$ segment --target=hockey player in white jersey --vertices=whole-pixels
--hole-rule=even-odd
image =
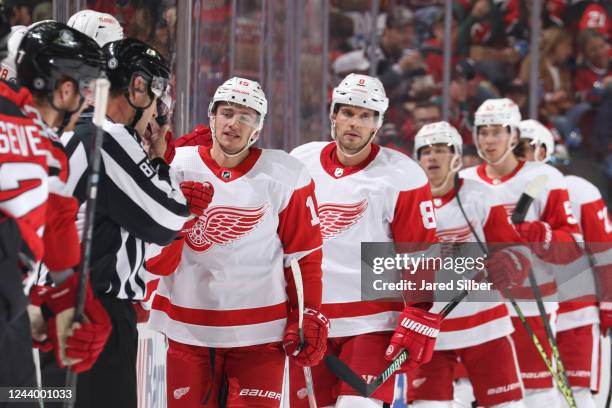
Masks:
[[[465,366],[479,407],[522,407],[523,389],[515,348],[510,335],[514,330],[508,310],[498,293],[491,291],[483,297],[467,298],[452,311],[444,320],[431,362],[408,373],[409,380],[408,397],[414,408],[450,408],[454,399],[453,382],[456,367],[459,362]],[[463,252],[481,256],[490,251],[492,256],[486,261],[489,281],[497,288],[507,288],[521,283],[527,275],[530,264],[528,248],[517,246],[521,239],[508,221],[506,210],[501,206],[495,206],[494,194],[489,187],[477,182],[456,177],[461,166],[462,140],[456,129],[446,122],[437,122],[421,128],[415,137],[414,156],[427,174],[432,190],[437,226],[437,236],[442,246],[448,243],[462,243]],[[441,310],[445,302],[435,302],[433,311]]]
[[[330,113],[332,142],[312,142],[294,149],[291,154],[305,164],[315,182],[323,242],[323,312],[331,321],[330,337],[326,352],[337,356],[357,373],[367,380],[379,375],[402,349],[408,349],[409,356],[403,367],[406,371],[430,360],[440,324],[440,315],[429,312],[430,302],[418,303],[409,298],[406,303],[399,301],[362,301],[361,284],[361,242],[418,243],[426,248],[435,241],[435,221],[427,178],[418,164],[401,153],[371,143],[382,122],[389,103],[382,85],[378,79],[363,75],[350,74],[334,89]],[[322,363],[312,369],[317,406],[356,407],[380,407],[393,401],[394,377],[382,385],[369,399],[358,396],[354,390],[339,380]],[[290,368],[291,407],[308,407],[303,374],[297,366]],[[424,335],[397,323],[415,321],[430,329]]]
[[[208,108],[213,138],[212,146],[177,147],[172,166],[180,179],[212,183],[215,192],[209,208],[185,229],[183,240],[176,241],[146,264],[149,271],[161,276],[153,302],[149,324],[168,338],[167,367],[168,407],[279,407],[286,354],[300,366],[310,366],[319,362],[325,350],[329,323],[321,311],[321,236],[313,181],[303,165],[285,152],[252,147],[262,130],[268,103],[259,84],[251,80],[233,77],[217,89]],[[289,266],[292,259],[298,260],[302,273],[305,309],[303,326],[306,344],[302,350],[298,349],[298,304],[295,284]]]
[[[571,209],[565,181],[561,173],[553,167],[539,163],[519,161],[515,151],[519,142],[518,128],[521,118],[517,105],[509,99],[489,99],[482,104],[475,113],[474,138],[479,154],[485,162],[479,166],[461,171],[461,177],[488,185],[510,214],[528,182],[539,175],[546,175],[548,180],[543,191],[534,201],[527,212],[525,221],[515,227],[523,239],[530,244],[537,257],[532,257],[532,266],[549,316],[556,310],[556,288],[554,277],[548,273],[543,273],[544,268],[539,264],[566,264],[578,258],[581,253],[574,240],[580,237],[580,230]],[[557,407],[559,402],[551,375],[519,319],[512,315],[515,331],[512,335],[515,345],[523,382],[526,390],[525,403],[531,407]],[[550,358],[551,354],[543,325],[528,282],[524,286],[510,290],[517,300],[528,300],[519,304]]]
[[[557,343],[578,408],[596,407],[592,393],[599,391],[600,373],[600,331],[605,334],[610,325],[612,313],[609,301],[611,287],[609,282],[612,271],[612,262],[608,260],[612,237],[608,211],[597,188],[584,178],[566,174],[565,179],[573,212],[580,225],[588,255],[565,267],[557,275],[560,299],[557,326]],[[525,120],[520,123],[521,139],[526,139],[530,146],[525,155],[525,160],[549,162],[555,150],[554,137],[548,129],[535,120]],[[600,287],[600,297],[599,310],[596,295],[594,277],[598,280]],[[563,173],[566,166],[557,166]]]

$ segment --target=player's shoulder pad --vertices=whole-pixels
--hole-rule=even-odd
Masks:
[[[199,146],[194,145],[192,146],[184,146],[176,147],[175,151],[175,155],[171,163],[173,167],[179,166],[185,162],[189,158],[199,155],[198,150]]]
[[[483,183],[473,179],[465,178],[461,177],[462,181],[462,186],[460,190],[461,198],[467,202],[474,203],[475,207],[488,209],[489,208],[496,205],[502,204],[494,190],[489,184]]]
[[[262,154],[259,160],[259,164],[264,171],[269,173],[270,176],[277,182],[292,189],[300,188],[309,184],[312,179],[304,164],[297,158],[282,150],[276,149],[262,149]]]
[[[594,184],[584,178],[573,175],[569,175],[565,177],[571,201],[580,204],[580,205],[596,201],[602,198],[600,191]]]
[[[461,169],[459,173],[459,177],[465,180],[469,180],[476,181],[477,183],[478,177],[477,170],[478,166],[472,166],[472,167]],[[484,183],[479,183],[482,184]]]
[[[546,190],[561,189],[566,189],[567,187],[566,181],[564,176],[559,170],[552,166],[544,163],[534,162],[526,162],[524,168],[529,180],[531,180],[536,177],[540,175],[546,175],[548,178],[546,185]]]
[[[427,176],[421,166],[414,160],[403,153],[392,149],[380,146],[380,151],[374,161],[384,164],[384,170],[387,176],[400,191],[406,191],[420,188],[429,183]]]
[[[292,150],[289,154],[297,159],[302,161],[311,156],[315,154],[319,155],[322,149],[331,142],[327,142],[315,141],[316,142],[311,142],[298,146]]]

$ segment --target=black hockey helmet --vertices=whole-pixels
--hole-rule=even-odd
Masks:
[[[154,96],[162,97],[167,90],[170,78],[170,70],[169,65],[165,58],[156,50],[152,47],[141,41],[133,38],[127,38],[120,40],[108,43],[103,48],[107,66],[108,77],[111,83],[111,91],[122,91],[126,93],[135,76],[141,76],[148,82],[148,93],[151,98]],[[142,108],[134,108],[139,109],[145,109],[149,106]]]
[[[74,81],[78,84],[81,95],[84,88],[92,80],[100,77],[104,70],[105,65],[102,51],[94,40],[82,33],[62,23],[51,21],[35,24],[25,35],[20,44],[16,61],[18,78],[23,86],[33,92],[46,93],[52,104],[52,95],[59,81],[67,77]]]

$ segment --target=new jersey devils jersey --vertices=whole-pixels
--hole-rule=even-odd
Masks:
[[[486,175],[486,162],[479,166],[466,169],[460,173],[463,178],[473,180],[488,185],[492,190],[496,198],[506,209],[509,215],[513,212],[516,204],[528,183],[540,175],[544,175],[548,178],[546,184],[539,196],[535,198],[528,211],[524,221],[542,221],[551,226],[549,251],[544,256],[546,260],[531,256],[532,268],[548,312],[554,311],[557,307],[557,289],[554,277],[554,264],[560,264],[564,265],[577,259],[580,253],[578,249],[574,250],[575,241],[582,239],[577,221],[572,212],[564,177],[557,169],[542,163],[521,161],[511,173],[501,178],[493,179]],[[532,291],[527,279],[522,286],[511,291],[517,300],[524,299],[533,299]],[[534,316],[539,314],[535,302],[518,302],[525,315]]]
[[[515,246],[520,239],[513,227],[509,224],[505,209],[493,202],[495,196],[489,187],[472,180],[461,180],[458,192],[453,189],[442,197],[433,198],[437,227],[437,236],[443,249],[447,243],[471,243],[462,246],[462,250],[473,259],[479,256],[484,256],[483,251],[478,244],[479,240],[487,249],[487,242],[505,243],[515,244],[513,250],[517,250],[526,255],[529,250]],[[496,292],[489,291],[484,294],[471,293],[442,321],[441,330],[436,343],[436,350],[445,350],[462,348],[476,345],[511,334],[514,329],[506,306]],[[436,302],[432,311],[439,312],[447,302]],[[465,216],[461,210],[457,196],[458,194]],[[477,235],[475,238],[472,228]]]
[[[351,167],[344,166],[337,160],[336,143],[312,142],[294,149],[291,154],[305,164],[315,182],[323,242],[323,312],[331,321],[330,337],[349,336],[373,332],[392,330],[396,327],[398,314],[404,307],[403,302],[362,301],[361,284],[361,242],[385,242],[430,243],[435,242],[435,221],[428,182],[423,170],[413,160],[398,152],[374,144],[369,156],[359,165]]]
[[[0,80],[0,211],[16,219],[24,240],[36,261],[45,256],[44,260],[58,270],[75,266],[79,260],[78,239],[72,220],[76,217],[76,202],[69,197],[64,197],[63,187],[68,174],[68,164],[60,143],[50,129],[43,123],[37,110],[33,107],[31,96],[28,90]],[[57,245],[63,246],[61,251],[55,250]]]
[[[561,303],[559,309],[558,330],[562,331],[599,322],[599,314],[597,309],[595,286],[593,272],[604,279],[612,273],[612,250],[610,246],[612,235],[612,227],[610,223],[608,210],[597,188],[584,178],[571,175],[565,177],[573,212],[581,227],[585,243],[585,247],[588,254],[571,264],[567,270],[573,275],[558,278]],[[601,290],[605,287],[603,280]]]
[[[211,204],[186,235],[177,271],[160,279],[154,299],[149,324],[175,341],[187,344],[211,347],[238,347],[280,341],[284,333],[288,308],[296,307],[295,290],[288,266],[292,258],[300,260],[304,285],[305,306],[320,309],[321,281],[320,257],[321,239],[313,181],[304,166],[285,152],[252,148],[247,158],[237,168],[220,168],[210,155],[210,148],[202,146],[178,147],[172,165],[181,181],[189,180],[213,183],[214,194]]]

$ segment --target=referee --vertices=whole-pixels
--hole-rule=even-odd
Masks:
[[[111,87],[106,119],[103,124],[104,136],[97,203],[94,225],[91,261],[91,285],[111,318],[113,329],[105,348],[90,371],[78,375],[76,407],[137,407],[136,365],[138,336],[133,302],[144,298],[145,284],[142,278],[146,243],[165,245],[172,241],[189,216],[188,203],[180,188],[162,157],[157,157],[156,149],[144,150],[140,136],[135,129],[137,123],[148,123],[156,112],[158,99],[166,92],[170,76],[170,70],[166,61],[155,49],[135,39],[124,39],[106,44],[104,50]],[[71,171],[68,184],[81,205],[77,225],[82,226],[86,196],[88,163],[95,130],[90,113],[82,113],[73,132],[65,132],[61,138],[69,158]]]

